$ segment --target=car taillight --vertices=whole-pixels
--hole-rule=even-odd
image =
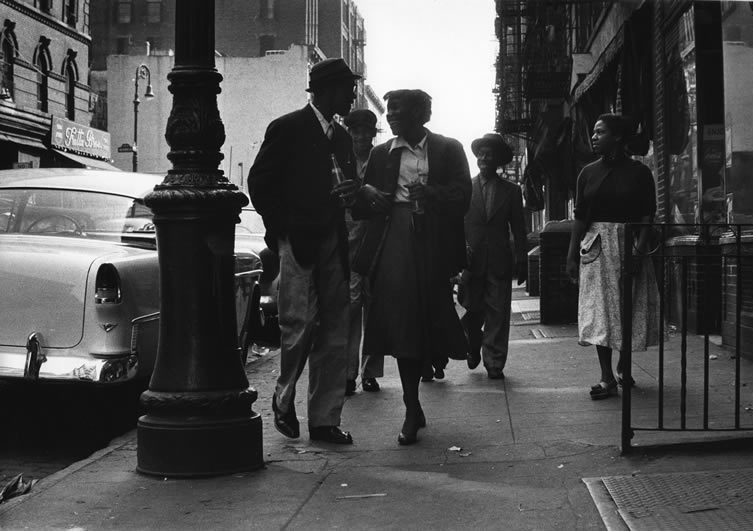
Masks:
[[[119,275],[115,267],[111,264],[103,264],[99,269],[97,273],[95,288],[95,303],[100,304],[116,304],[121,302],[121,288]]]

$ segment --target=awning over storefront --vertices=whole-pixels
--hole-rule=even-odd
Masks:
[[[596,61],[593,68],[577,86],[576,84],[573,94],[573,101],[578,102],[581,98],[599,78],[607,66],[615,59],[623,44],[624,40],[624,33],[621,29],[606,48],[603,53]]]
[[[100,169],[114,171],[121,171],[120,169],[105,161],[75,154],[55,149],[54,152],[88,168]]]
[[[38,140],[25,137],[22,137],[5,133],[0,133],[0,141],[5,141],[10,142],[21,145],[35,148],[43,150],[47,150],[47,148],[42,142]]]

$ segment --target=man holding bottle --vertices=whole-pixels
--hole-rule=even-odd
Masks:
[[[278,302],[281,335],[281,367],[272,401],[276,429],[286,437],[298,438],[300,430],[294,405],[297,381],[307,361],[309,365],[308,424],[310,439],[339,444],[353,444],[352,436],[339,428],[346,381],[346,356],[349,290],[348,246],[343,207],[352,203],[357,187],[352,144],[349,134],[332,119],[334,115],[346,116],[355,98],[355,81],[361,77],[354,74],[341,58],[323,60],[312,67],[309,77],[310,103],[303,108],[280,117],[270,123],[255,161],[249,172],[248,182],[252,203],[264,220],[267,246],[280,255],[280,274]],[[332,157],[345,179],[339,182]]]

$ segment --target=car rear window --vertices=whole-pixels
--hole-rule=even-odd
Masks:
[[[1,189],[0,194],[0,232],[13,233],[25,233],[41,235],[64,235],[84,237],[110,234],[135,233],[153,233],[152,213],[144,204],[131,198],[108,194],[84,191],[49,189]]]

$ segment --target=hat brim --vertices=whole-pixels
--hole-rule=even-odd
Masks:
[[[478,151],[483,147],[491,147],[494,151],[500,164],[503,165],[509,163],[513,158],[513,153],[511,148],[506,143],[486,138],[480,138],[472,141],[471,150],[474,156],[478,157]]]
[[[362,78],[362,75],[352,74],[317,80],[312,83],[310,80],[309,85],[305,90],[309,92],[317,88],[335,85],[339,83],[348,82],[354,82]]]

